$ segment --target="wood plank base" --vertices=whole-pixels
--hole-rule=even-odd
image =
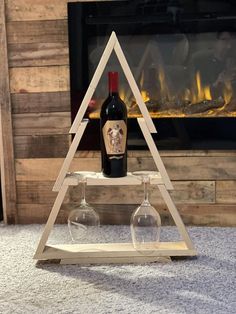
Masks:
[[[154,244],[147,245],[145,249],[141,252],[134,249],[132,243],[106,243],[84,244],[73,244],[47,245],[42,253],[38,254],[35,254],[34,259],[41,260],[56,260],[61,259],[61,264],[101,264],[106,263],[110,264],[129,263],[140,263],[162,261],[168,259],[172,256],[196,256],[197,254],[196,249],[188,249],[184,241],[180,241],[176,242],[163,242],[153,245]]]

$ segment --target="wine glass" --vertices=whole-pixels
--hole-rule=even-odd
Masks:
[[[148,197],[148,185],[150,182],[150,177],[157,175],[157,172],[147,171],[137,171],[132,173],[133,175],[138,176],[143,183],[144,189],[144,199],[140,206],[135,209],[132,215],[130,224],[131,228],[131,233],[133,245],[136,250],[141,252],[145,251],[149,251],[149,253],[158,247],[159,242],[160,238],[161,220],[160,216],[156,209],[150,204]]]
[[[78,172],[77,174],[79,177],[79,181],[82,185],[82,196],[80,204],[76,207],[69,213],[68,220],[68,226],[70,235],[73,242],[78,242],[87,238],[88,234],[96,230],[100,223],[98,214],[95,210],[90,204],[86,202],[85,196],[86,192],[85,193],[86,187],[86,180],[88,177],[92,177],[97,174],[94,172]]]

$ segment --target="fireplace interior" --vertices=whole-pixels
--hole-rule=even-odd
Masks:
[[[144,101],[155,123],[158,133],[154,135],[157,146],[161,149],[236,149],[236,36],[236,12],[234,1],[165,1],[159,0],[153,1],[132,1],[117,1],[68,3],[68,19],[70,62],[71,105],[72,121],[75,116],[110,35],[112,31],[116,32],[129,64],[140,89]],[[99,113],[101,105],[107,96],[107,71],[116,71],[120,72],[120,95],[127,105],[128,111],[128,127],[129,131],[128,148],[133,149],[146,149],[145,143],[136,121],[140,114],[139,110],[116,56],[113,54],[107,65],[85,115],[90,119],[90,124],[80,145],[80,149],[99,149]]]

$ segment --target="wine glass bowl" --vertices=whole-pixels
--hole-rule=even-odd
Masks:
[[[93,207],[89,204],[87,202],[85,198],[86,181],[88,177],[93,177],[97,174],[93,172],[80,172],[75,174],[79,177],[79,183],[82,184],[82,196],[80,204],[73,209],[69,214],[68,219],[68,226],[70,235],[73,242],[78,242],[87,238],[89,233],[91,233],[97,229],[100,224],[99,216]]]
[[[150,182],[150,178],[159,174],[157,172],[147,171],[138,171],[131,174],[139,177],[142,182],[144,186],[144,199],[140,206],[138,206],[132,214],[130,223],[132,240],[134,248],[138,251],[142,252],[147,250],[150,253],[157,248],[160,240],[161,219],[159,214],[155,208],[150,204],[148,197],[148,190],[147,186]]]
[[[70,213],[68,217],[68,225],[71,238],[73,242],[77,242],[82,240],[86,240],[88,232],[92,233],[94,229],[99,226],[99,217],[98,215],[92,206],[88,206],[83,208],[82,206],[78,206],[77,208],[73,209]]]

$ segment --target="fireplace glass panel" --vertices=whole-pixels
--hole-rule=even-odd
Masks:
[[[236,81],[236,49],[234,33],[226,32],[212,33],[186,34],[164,34],[145,36],[119,36],[119,40],[142,95],[144,101],[150,113],[153,118],[165,117],[221,117],[236,116],[236,101],[235,97]],[[140,112],[132,93],[114,52],[113,53],[99,83],[90,106],[90,118],[99,117],[100,107],[107,95],[107,71],[116,71],[120,72],[120,95],[127,105],[129,110],[129,117],[140,117]],[[108,39],[107,37],[90,38],[89,46],[89,78],[91,79],[99,61]]]
[[[233,1],[227,0],[193,0],[164,1],[160,0],[137,0],[127,1],[120,1],[88,2],[68,3],[68,17],[70,69],[71,115],[73,121],[111,33],[115,31],[142,95],[144,101],[154,121],[158,134],[153,136],[159,149],[236,149],[236,77],[235,73],[236,65],[236,9]],[[107,65],[87,110],[86,117],[90,118],[90,122],[83,137],[79,149],[99,149],[99,112],[102,103],[107,96],[107,71],[116,70],[120,73],[120,95],[127,104],[129,114],[128,125],[129,134],[128,143],[128,148],[134,149],[147,148],[135,118],[141,116],[138,107],[114,52]]]

